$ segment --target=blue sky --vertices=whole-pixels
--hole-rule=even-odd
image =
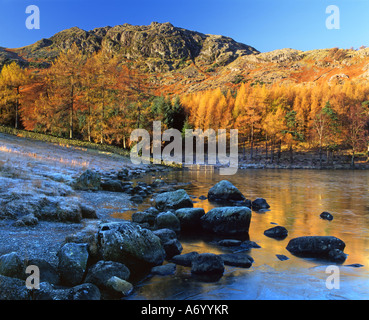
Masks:
[[[162,22],[170,22],[176,26],[209,34],[220,34],[231,37],[237,41],[250,45],[263,52],[284,48],[291,48],[303,50],[338,47],[342,48],[359,47],[363,45],[369,45],[369,0],[363,0],[211,0],[157,0],[108,0],[102,1],[88,0],[0,0],[0,46],[14,48],[31,44],[42,38],[48,38],[61,30],[76,26],[88,31],[96,27],[111,26],[126,23],[137,25],[147,25],[153,21]],[[26,15],[25,10],[28,5],[37,5],[40,10],[40,30],[28,30],[25,25]],[[330,5],[336,5],[340,10],[340,30],[328,30],[325,23],[328,16],[325,9]]]

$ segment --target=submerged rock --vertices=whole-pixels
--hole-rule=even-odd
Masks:
[[[201,218],[201,223],[203,228],[208,231],[218,234],[227,235],[232,235],[244,233],[248,233],[251,219],[251,210],[247,207],[219,207],[211,210]]]
[[[216,184],[209,190],[208,195],[208,199],[211,201],[243,201],[246,199],[243,195],[232,183],[227,180],[222,180]]]
[[[193,203],[191,199],[185,190],[181,189],[180,190],[162,193],[156,196],[155,199],[156,208],[161,211],[168,210],[172,209],[175,210],[182,208],[191,208],[193,207]]]
[[[307,236],[291,239],[286,248],[288,251],[297,256],[308,257],[323,258],[335,262],[342,262],[343,256],[342,254],[345,247],[345,243],[341,240],[335,237],[331,236]]]
[[[174,274],[176,271],[176,264],[172,263],[170,263],[160,266],[153,267],[151,270],[151,273],[155,275],[159,275],[163,276],[170,275]]]

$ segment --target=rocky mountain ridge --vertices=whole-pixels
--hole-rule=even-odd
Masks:
[[[160,23],[154,22],[147,26],[136,26],[128,24],[119,25],[112,27],[108,26],[87,31],[75,27],[62,31],[47,39],[42,39],[31,45],[15,49],[8,49],[0,47],[0,65],[14,61],[24,66],[40,68],[46,68],[64,50],[69,49],[74,42],[85,54],[106,50],[120,57],[123,62],[150,75],[151,80],[161,93],[169,94],[236,86],[243,82],[272,84],[277,83],[318,83],[322,81],[344,81],[348,78],[366,82],[369,78],[369,48],[363,48],[359,50],[334,48],[305,51],[290,49],[281,49],[262,53],[250,46],[237,42],[231,38],[219,35],[210,35],[175,27],[169,23]]]

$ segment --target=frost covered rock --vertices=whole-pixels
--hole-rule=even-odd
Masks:
[[[209,190],[208,195],[208,199],[212,201],[243,201],[246,199],[243,195],[232,183],[227,180],[222,180],[216,184]]]
[[[172,210],[170,209],[176,210],[182,208],[191,208],[193,207],[193,203],[191,199],[185,190],[181,189],[180,190],[169,192],[162,193],[156,196],[155,201],[156,207],[157,209],[162,211],[167,210]]]
[[[99,255],[103,260],[114,261],[122,263],[128,267],[132,271],[146,267],[150,267],[162,264],[165,258],[165,252],[160,240],[152,231],[142,228],[138,225],[128,221],[122,222],[114,222],[101,224],[97,233],[97,243]]]

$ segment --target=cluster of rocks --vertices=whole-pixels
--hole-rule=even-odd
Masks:
[[[49,180],[39,181],[39,186],[33,189],[25,183],[18,189],[11,189],[0,195],[0,220],[16,221],[12,224],[19,227],[30,226],[34,226],[38,224],[39,220],[45,221],[70,222],[79,223],[83,219],[97,219],[96,210],[76,196],[73,189],[66,184]]]
[[[266,210],[270,207],[264,199],[260,198],[253,201],[247,200],[238,189],[228,181],[222,180],[209,190],[208,199],[227,205],[217,207],[206,213],[203,208],[194,208],[192,198],[182,189],[157,194],[154,199],[154,206],[142,212],[135,212],[132,216],[132,221],[109,222],[96,220],[83,230],[67,238],[57,253],[58,263],[56,267],[43,260],[23,260],[14,252],[0,256],[0,299],[75,300],[122,298],[132,293],[134,287],[131,279],[139,279],[148,274],[164,275],[173,274],[177,265],[189,267],[193,276],[201,280],[210,281],[218,280],[224,273],[225,265],[243,268],[250,268],[255,260],[244,252],[254,248],[261,248],[254,241],[225,238],[229,236],[244,236],[248,234],[251,220],[252,210]],[[343,241],[334,237],[320,237],[312,236],[291,239],[286,249],[293,255],[307,257],[318,257],[342,263],[347,257],[343,252],[345,245]],[[73,186],[83,190],[107,190],[115,192],[126,192],[135,188],[132,194],[140,193],[150,194],[152,187],[145,184],[133,185],[124,179],[129,176],[126,171],[120,172],[115,179],[108,180],[102,179],[100,174],[92,171],[85,171]],[[237,247],[237,252],[221,254],[193,252],[182,254],[183,248],[178,236],[183,232],[209,233],[222,238],[216,244],[226,248]],[[44,215],[58,216],[62,203],[58,197],[49,200],[46,196],[26,201],[25,211],[29,213],[18,220],[30,225]],[[71,221],[79,221],[84,217],[93,218],[97,215],[93,208],[85,207],[69,198],[69,202],[64,204],[63,216]],[[25,287],[26,269],[28,265],[36,265],[40,270],[40,287],[36,290],[29,290]],[[265,231],[266,236],[281,240],[289,236],[285,227],[277,226]],[[14,200],[2,203],[10,212]],[[284,255],[276,255],[282,261],[289,258]],[[331,219],[329,215],[325,214],[321,217]],[[154,184],[161,184],[159,180]]]

